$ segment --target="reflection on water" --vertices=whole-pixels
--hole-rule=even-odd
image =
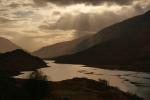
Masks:
[[[80,77],[79,78],[83,77],[96,80],[101,79],[107,80],[111,86],[117,87],[123,91],[128,92],[130,92],[136,94],[141,97],[143,97],[147,100],[149,100],[150,98],[150,74],[139,72],[123,71],[111,70],[107,70],[96,68],[88,67],[84,67],[84,65],[80,65],[66,64],[57,64],[52,61],[46,61],[51,67],[44,68],[40,69],[41,71],[49,77],[49,80],[54,81],[59,81],[69,79],[76,77]],[[19,78],[27,78],[28,76],[31,72],[23,72],[23,74],[15,77]]]

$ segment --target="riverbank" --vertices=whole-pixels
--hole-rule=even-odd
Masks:
[[[127,93],[125,93],[116,88],[112,87],[108,85],[107,81],[102,80],[96,81],[88,79],[82,78],[73,78],[75,79],[71,79],[57,82],[48,82],[49,86],[50,87],[45,86],[48,87],[45,89],[49,88],[49,94],[44,97],[45,98],[40,100],[143,100],[143,99],[138,97],[138,96]],[[21,86],[29,80],[17,79],[16,78],[16,82],[19,83],[18,86]],[[39,86],[35,89],[39,92],[36,94],[40,94],[45,92],[43,91],[38,91]],[[34,85],[35,86],[40,82],[38,81],[34,81],[36,82],[31,81],[34,83],[33,89],[34,89]],[[40,85],[42,86],[41,83]],[[40,88],[41,90],[41,87]]]
[[[116,88],[112,87],[108,85],[107,81],[102,80],[96,81],[88,79],[82,78],[73,78],[75,79],[71,79],[58,82],[53,83],[54,89],[54,91],[52,91],[53,96],[54,94],[54,99],[52,100],[63,100],[62,98],[66,97],[69,100],[142,100],[142,98],[140,98],[134,95],[128,94],[130,93],[125,93]]]
[[[85,66],[83,67],[89,67],[98,68],[112,70],[128,71],[141,72],[143,72],[150,73],[150,69],[149,65],[141,65],[143,64],[139,65],[138,64],[132,65],[128,64],[124,65],[123,64],[113,65],[108,65],[102,64],[98,65],[88,64],[82,64],[83,65]],[[81,64],[82,63],[71,63],[65,62],[55,61],[55,63],[60,64],[68,64],[81,65]]]
[[[114,70],[127,71],[132,71],[139,72],[143,72],[150,73],[150,67],[147,65],[86,65],[83,67],[88,67],[88,66],[92,67],[105,69]]]

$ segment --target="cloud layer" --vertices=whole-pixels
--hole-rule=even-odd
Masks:
[[[46,45],[49,45],[60,42],[72,40],[72,39],[87,35],[89,34],[93,34],[102,29],[110,25],[126,19],[143,13],[149,10],[150,10],[150,0],[0,0],[0,36],[7,38],[11,40],[20,46],[30,51],[32,51]]]
[[[94,5],[95,6],[96,5],[100,5],[106,2],[110,4],[113,4],[126,5],[132,4],[133,1],[136,1],[134,0],[34,0],[35,3],[39,5],[44,5],[47,3],[45,2],[50,2],[60,6],[65,6],[79,4]]]

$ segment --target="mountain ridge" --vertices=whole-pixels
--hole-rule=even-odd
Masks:
[[[68,41],[63,42],[54,44],[55,45],[46,46],[41,48],[36,51],[33,52],[32,55],[37,56],[41,58],[43,58],[47,59],[60,56],[65,55],[72,54],[76,52],[81,51],[85,49],[90,47],[92,44],[92,39],[88,38],[92,35],[87,35],[89,36],[83,36],[85,37],[78,38],[74,40]],[[86,40],[87,44],[83,44]],[[83,45],[81,46],[79,48],[79,45]]]
[[[94,65],[92,66],[99,65],[120,65],[137,64],[137,63],[136,59],[140,59],[140,57],[143,57],[150,53],[150,40],[149,42],[150,36],[150,30],[149,25],[150,27],[150,21],[147,19],[150,19],[150,11],[149,11],[145,13],[145,14],[134,17],[121,22],[108,27],[99,32],[95,35],[95,42],[97,42],[98,43],[94,46],[90,48],[75,54],[71,55],[63,56],[55,58],[55,61],[58,63],[70,63],[77,64]],[[140,65],[143,65],[141,64],[145,62],[143,61],[142,61]]]

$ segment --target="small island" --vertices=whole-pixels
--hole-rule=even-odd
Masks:
[[[10,52],[4,53],[0,55],[0,72],[6,72],[8,74],[14,75],[15,73],[17,74],[22,71],[26,71],[38,69],[43,67],[47,67],[47,64],[41,59],[35,56],[33,56],[23,50],[19,49],[15,50]]]

